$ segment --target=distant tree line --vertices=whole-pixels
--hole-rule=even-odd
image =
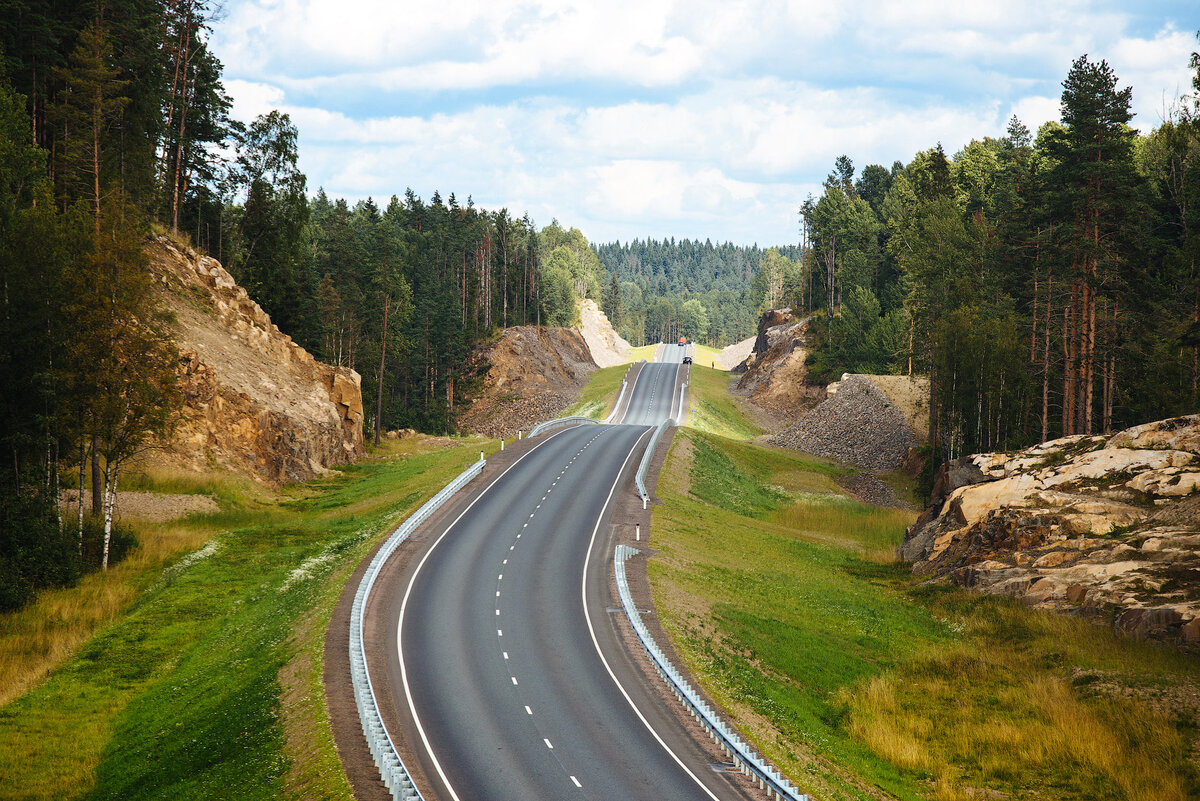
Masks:
[[[614,328],[633,345],[675,340],[680,335],[713,346],[723,346],[755,335],[759,313],[783,300],[781,293],[772,296],[773,287],[766,284],[762,265],[799,257],[800,249],[794,246],[763,250],[756,245],[744,246],[670,238],[662,241],[650,239],[607,243],[593,247],[607,275],[602,306]]]
[[[809,197],[800,208],[803,257],[781,266],[778,282],[786,302],[816,314],[814,329],[821,343],[810,362],[815,376],[833,379],[843,371],[925,374],[931,378],[929,430],[935,461],[981,450],[1012,448],[1059,436],[1097,433],[1200,408],[1200,57],[1192,55],[1196,94],[1181,99],[1163,123],[1145,136],[1129,127],[1131,96],[1106,62],[1078,58],[1063,83],[1060,123],[1047,123],[1034,135],[1014,116],[1004,137],[975,140],[950,157],[938,146],[916,154],[908,164],[869,165],[857,173],[849,156],[839,157],[820,197]]]

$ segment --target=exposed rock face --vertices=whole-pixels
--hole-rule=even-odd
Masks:
[[[797,319],[789,308],[766,311],[760,319],[758,335],[752,352],[734,371],[745,373],[736,384],[736,392],[744,395],[757,407],[775,415],[781,420],[779,429],[821,401],[825,394],[823,386],[808,383],[806,361],[808,354],[808,319]]]
[[[169,459],[201,471],[213,465],[245,473],[270,485],[302,481],[363,455],[363,413],[359,374],[351,370],[323,364],[281,332],[216,260],[180,249],[163,236],[149,245],[150,265],[161,286],[160,303],[175,313],[174,335],[180,349],[180,385],[185,400],[181,420],[167,448]]]
[[[489,348],[477,349],[472,358],[476,369],[486,371],[484,387],[459,419],[460,428],[493,437],[510,436],[539,422],[557,417],[559,412],[574,402],[587,378],[597,368],[587,344],[579,331],[571,328],[555,328],[531,326],[519,326],[505,329],[498,342]]]
[[[1032,605],[1104,618],[1125,633],[1175,641],[1190,647],[1200,647],[1200,475],[1200,414],[1137,426],[1111,436],[1073,436],[1041,444],[1014,454],[975,454],[944,466],[938,477],[930,506],[909,530],[898,552],[918,574],[946,575],[959,584],[992,593],[1017,595]]]

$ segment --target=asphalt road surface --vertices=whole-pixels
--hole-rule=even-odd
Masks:
[[[419,735],[418,753],[434,787],[422,789],[428,798],[498,801],[585,799],[661,801],[742,798],[727,775],[711,770],[703,753],[656,696],[617,637],[608,591],[612,549],[606,518],[616,492],[630,492],[630,480],[653,426],[677,408],[683,349],[673,345],[659,349],[659,362],[644,365],[632,390],[622,425],[585,425],[549,434],[504,473],[436,540],[404,586],[398,625],[399,680]]]

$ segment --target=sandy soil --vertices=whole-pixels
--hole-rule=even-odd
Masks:
[[[593,360],[601,368],[623,364],[631,361],[631,345],[616,333],[605,315],[593,300],[586,299],[581,302],[581,320],[579,329],[591,352]]]
[[[117,496],[116,511],[119,516],[129,516],[153,522],[162,522],[180,518],[193,513],[205,514],[219,512],[220,508],[214,499],[206,495],[157,493],[140,491],[118,491]],[[67,513],[76,511],[78,490],[65,490],[62,495],[62,506]],[[91,506],[90,492],[85,494],[84,509],[90,512]]]
[[[752,351],[757,337],[753,336],[725,347],[716,357],[716,364],[719,369],[730,371],[748,358]]]

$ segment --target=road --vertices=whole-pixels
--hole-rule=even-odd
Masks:
[[[616,492],[632,492],[630,482],[651,428],[678,408],[683,349],[674,345],[660,348],[657,362],[642,366],[618,425],[575,427],[547,435],[501,475],[438,537],[406,580],[397,621],[398,667],[388,679],[402,685],[420,742],[416,750],[433,787],[421,787],[427,798],[530,801],[534,799],[742,799],[728,774],[711,771],[705,754],[662,702],[619,639],[608,591],[613,536],[606,522]]]

